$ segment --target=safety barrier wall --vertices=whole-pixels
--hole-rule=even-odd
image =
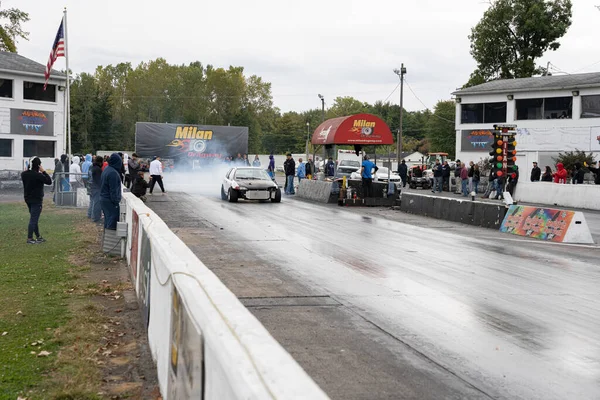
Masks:
[[[161,392],[165,399],[201,398],[212,399],[328,399],[325,394],[256,319],[222,283],[167,226],[154,212],[129,193],[124,193],[128,226],[127,249],[126,254],[131,275],[148,331],[148,339],[152,355],[156,364]]]
[[[523,182],[519,181],[515,190],[513,198],[515,201],[528,203],[559,206],[573,208],[577,208],[595,210],[600,210],[600,203],[598,199],[600,196],[600,185],[585,185],[559,184],[548,182]]]
[[[506,213],[506,207],[502,204],[497,204],[470,200],[456,199],[421,194],[409,193],[402,193],[400,210],[405,212],[456,222],[489,228],[499,229]]]

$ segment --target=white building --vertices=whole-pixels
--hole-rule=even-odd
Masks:
[[[0,170],[24,170],[24,160],[28,160],[33,156],[40,157],[45,168],[54,170],[54,158],[65,152],[64,135],[65,88],[66,76],[58,71],[52,71],[46,90],[43,90],[45,80],[44,76],[45,66],[15,53],[0,52]]]
[[[486,160],[490,157],[493,124],[517,124],[517,164],[522,171],[530,171],[533,161],[537,161],[542,171],[546,165],[555,170],[553,158],[560,152],[579,150],[594,152],[597,157],[600,152],[600,73],[581,74],[502,80],[493,81],[454,92],[456,99],[456,150],[457,158],[464,162]]]

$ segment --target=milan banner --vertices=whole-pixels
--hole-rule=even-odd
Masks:
[[[135,143],[136,141],[136,153],[143,158],[150,158],[156,156],[166,159],[171,159],[176,162],[203,159],[219,159],[239,154],[245,154],[248,150],[248,127],[197,125],[171,124],[137,122],[136,127]]]
[[[54,136],[54,125],[53,112],[19,109],[10,109],[10,124],[11,134],[31,135],[40,136]]]

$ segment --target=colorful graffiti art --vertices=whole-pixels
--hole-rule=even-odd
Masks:
[[[509,233],[522,236],[526,236],[548,241],[558,242],[562,242],[567,231],[571,223],[575,213],[571,211],[525,206],[511,205],[500,228],[501,232]]]

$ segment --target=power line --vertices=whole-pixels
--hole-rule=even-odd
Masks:
[[[429,109],[430,108],[426,105],[424,103],[416,94],[410,85],[407,81],[405,77],[404,79],[405,81],[407,86],[416,99],[427,109]],[[434,113],[431,113],[431,115],[441,120],[453,123],[453,124],[456,122],[439,116]]]
[[[398,83],[394,89],[386,98],[383,102],[384,103],[386,103],[389,98],[393,95],[400,85],[400,83]]]

